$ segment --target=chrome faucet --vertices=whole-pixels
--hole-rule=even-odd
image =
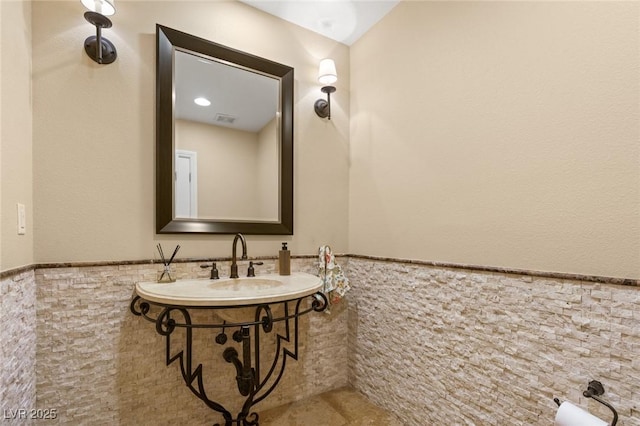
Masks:
[[[247,250],[245,238],[241,233],[237,233],[234,238],[232,248],[232,256],[231,271],[230,278],[239,278],[238,274],[237,257],[236,252],[238,239],[242,242],[242,254],[241,259],[247,259]]]

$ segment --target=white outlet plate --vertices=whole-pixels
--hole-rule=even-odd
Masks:
[[[24,235],[26,232],[26,212],[25,205],[23,204],[18,203],[17,206],[17,231],[18,235]]]

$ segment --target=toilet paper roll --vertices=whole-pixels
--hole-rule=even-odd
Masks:
[[[609,424],[601,419],[574,405],[569,402],[563,402],[557,412],[555,419],[555,426],[608,426]]]

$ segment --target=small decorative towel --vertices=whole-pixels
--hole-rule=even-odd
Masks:
[[[325,312],[329,313],[331,305],[337,304],[344,296],[350,288],[348,279],[344,274],[340,266],[336,262],[330,246],[324,245],[319,248],[319,254],[318,275],[323,281],[323,292],[327,297],[329,304]]]

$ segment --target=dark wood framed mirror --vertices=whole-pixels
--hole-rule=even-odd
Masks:
[[[270,234],[275,235],[293,235],[293,92],[294,68],[246,53],[158,24],[156,28],[157,50],[156,77],[156,233]]]

